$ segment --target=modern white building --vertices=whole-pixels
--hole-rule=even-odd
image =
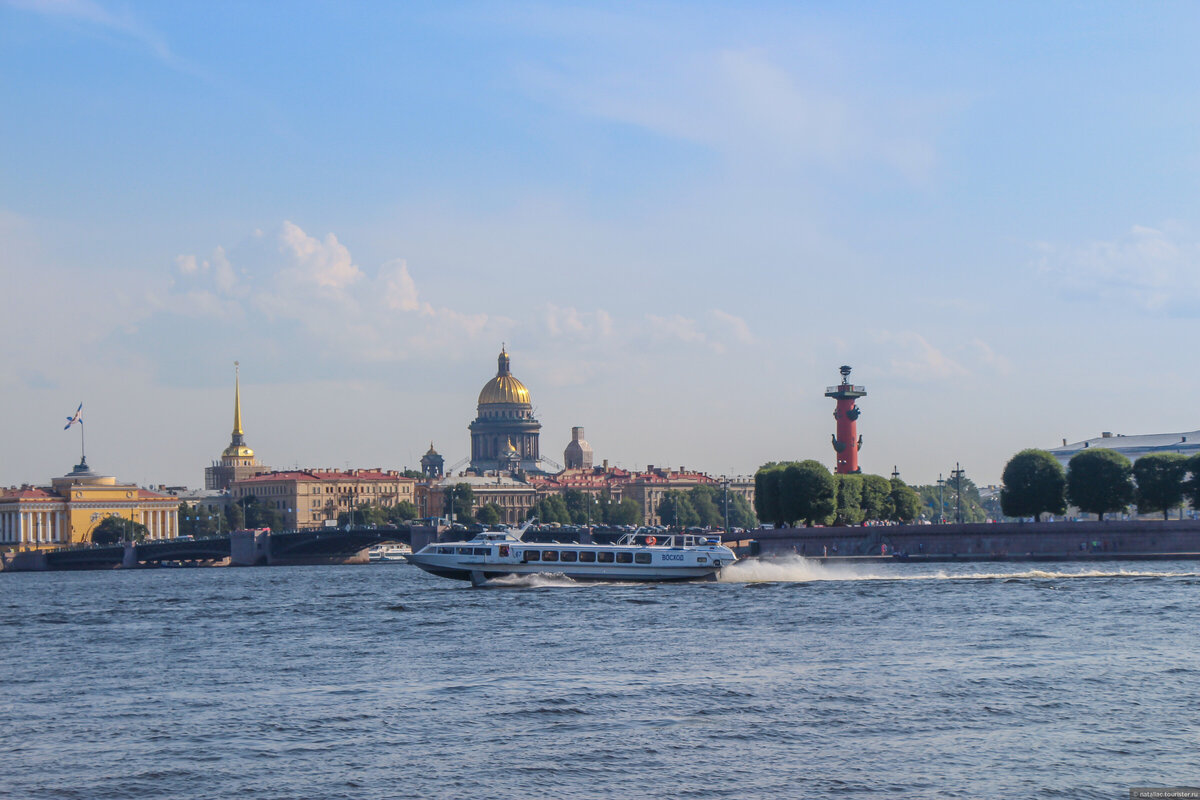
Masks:
[[[1190,432],[1134,435],[1114,434],[1110,432],[1103,432],[1101,436],[1069,444],[1064,438],[1062,446],[1049,451],[1065,468],[1071,457],[1084,450],[1091,448],[1101,448],[1113,450],[1124,455],[1132,461],[1146,455],[1161,453],[1177,453],[1188,457],[1200,453],[1200,430]]]

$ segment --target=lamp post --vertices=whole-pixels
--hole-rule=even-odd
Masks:
[[[956,503],[956,520],[959,525],[963,523],[961,496],[961,483],[964,472],[961,468],[958,462],[956,462],[956,469],[951,474],[955,481]]]
[[[730,481],[728,477],[723,475],[722,480],[724,495],[724,520],[725,524],[724,529],[725,536],[729,537],[730,533],[729,510],[729,489]]]
[[[944,498],[943,491],[945,480],[940,472],[937,481],[937,483],[939,490],[939,524],[945,524],[944,503]]]

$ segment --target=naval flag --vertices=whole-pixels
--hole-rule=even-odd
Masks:
[[[80,403],[79,407],[73,415],[67,418],[67,423],[64,427],[64,430],[69,429],[73,424],[78,423],[82,425],[83,421],[81,415],[82,407],[82,403]]]

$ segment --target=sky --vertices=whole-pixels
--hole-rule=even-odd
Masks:
[[[79,461],[80,429],[62,427],[81,401],[91,467],[139,484],[203,486],[203,471],[230,441],[234,362],[239,360],[246,441],[272,467],[415,467],[431,441],[452,465],[469,455],[468,424],[503,343],[533,399],[543,454],[557,460],[579,424],[600,460],[634,470],[652,464],[748,475],[765,461],[815,458],[832,467],[833,401],[822,396],[845,363],[869,393],[859,401],[862,470],[927,484],[961,464],[969,478],[993,484],[1014,452],[1099,435],[1190,431],[1200,426],[1192,401],[1200,389],[1194,353],[1200,308],[1200,8],[1195,3],[559,3],[111,2],[107,0],[0,0],[0,387],[4,400],[0,485],[44,484]]]

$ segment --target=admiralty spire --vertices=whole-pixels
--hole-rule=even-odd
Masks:
[[[235,390],[233,428],[230,445],[222,452],[220,459],[205,469],[205,489],[227,491],[233,482],[266,472],[269,469],[256,460],[254,451],[246,445],[242,425],[240,403],[240,363],[235,361]]]

